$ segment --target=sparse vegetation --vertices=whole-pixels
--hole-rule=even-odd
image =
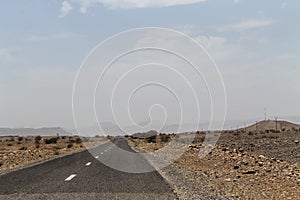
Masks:
[[[66,143],[75,143],[75,140],[73,138],[69,138],[69,141]]]
[[[57,137],[53,137],[53,138],[46,139],[44,140],[45,144],[56,144],[58,140],[58,138]]]
[[[83,137],[82,136],[81,141],[85,143],[85,142],[89,142],[89,138],[85,137]]]
[[[278,137],[279,136],[271,135],[263,135],[261,136],[255,137],[255,139],[277,139]]]
[[[132,135],[134,138],[138,138],[143,139],[150,138],[159,134],[156,132],[158,131],[152,130],[144,133],[136,133]]]
[[[170,135],[166,134],[162,134],[160,135],[161,137],[161,142],[162,142],[166,143],[170,141],[171,138]]]
[[[83,142],[82,141],[81,138],[76,138],[75,141],[75,143],[79,144]]]
[[[233,135],[235,136],[239,136],[240,134],[240,132],[234,132]]]
[[[23,146],[18,149],[20,150],[27,150],[27,147]]]
[[[152,135],[154,136],[151,136],[147,138],[146,139],[148,143],[156,143],[156,135]]]
[[[72,148],[73,147],[73,143],[69,143],[67,146],[67,148]]]
[[[0,150],[1,152],[0,157],[0,161],[3,161],[2,165],[0,165],[0,170],[15,169],[26,165],[30,163],[34,163],[41,160],[46,159],[52,158],[58,155],[63,155],[83,150],[84,146],[81,142],[83,141],[87,141],[86,146],[93,146],[100,143],[105,141],[105,138],[100,136],[97,140],[96,138],[90,139],[89,137],[85,138],[81,138],[78,136],[61,136],[57,137],[55,136],[51,137],[47,136],[22,136],[22,140],[19,136],[0,136]]]
[[[57,150],[62,149],[58,146],[53,146],[53,150]]]
[[[59,155],[59,150],[54,150],[54,155]]]
[[[42,138],[41,136],[36,136],[35,139],[35,143],[38,144],[39,144]]]

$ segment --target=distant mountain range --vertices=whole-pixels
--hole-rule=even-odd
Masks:
[[[162,123],[159,121],[155,121],[155,120],[151,123],[146,121],[137,123],[140,127],[132,125],[133,126],[128,126],[122,127],[122,129],[117,125],[113,123],[109,122],[105,122],[101,123],[101,126],[102,132],[97,125],[92,126],[84,128],[79,128],[78,130],[78,134],[81,135],[87,136],[104,135],[113,135],[111,136],[120,135],[131,135],[135,133],[143,133],[147,132],[151,130],[155,130],[164,133],[178,133],[191,131],[195,131],[197,125],[193,124],[184,124],[180,126],[175,124],[173,125],[167,125],[162,128]],[[207,130],[208,124],[208,123],[204,124],[201,124],[200,130],[203,129]],[[77,130],[73,130],[73,132],[77,132]]]
[[[16,135],[25,136],[38,136],[36,135],[45,136],[56,136],[57,134],[62,135],[72,135],[71,132],[68,131],[59,127],[54,127],[50,128],[41,128],[37,129],[29,128],[20,128],[16,129],[6,128],[0,128],[0,136],[18,136]]]
[[[34,136],[38,135],[45,136],[56,136],[57,134],[62,135],[79,135],[84,136],[107,135],[113,135],[111,136],[120,135],[124,135],[128,134],[131,135],[135,133],[143,133],[147,132],[151,130],[160,130],[160,125],[159,121],[153,121],[151,125],[147,128],[148,122],[142,122],[138,125],[147,127],[142,128],[131,126],[124,127],[124,130],[121,130],[116,124],[108,122],[101,123],[102,132],[97,125],[85,128],[79,128],[78,132],[77,134],[77,130],[69,130],[62,128],[58,127],[42,128],[37,129],[29,128],[20,128],[16,129],[6,128],[0,128],[0,136],[18,136],[16,135],[25,136]],[[195,125],[191,124],[183,124],[179,129],[179,125],[167,125],[159,132],[166,133],[179,133],[184,132],[195,131]],[[276,120],[266,120],[251,125],[246,127],[247,131],[266,130],[276,130]],[[300,129],[300,125],[286,121],[277,121],[277,130],[284,130]],[[208,123],[201,123],[198,131],[207,130]],[[244,129],[243,127],[239,129]]]

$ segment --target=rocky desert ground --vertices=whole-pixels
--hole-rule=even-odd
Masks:
[[[3,173],[26,166],[44,161],[50,159],[69,154],[81,151],[106,141],[106,138],[102,137],[95,137],[91,138],[74,136],[29,136],[25,137],[19,136],[7,136],[3,137],[0,137],[0,173]]]
[[[205,158],[199,159],[199,152],[206,134],[203,132],[189,133],[177,135],[163,135],[153,136],[151,140],[128,136],[127,139],[132,146],[143,152],[153,152],[169,144],[167,143],[177,137],[186,138],[195,137],[185,153],[179,159],[169,166],[158,170],[173,187],[180,199],[300,199],[300,147],[299,143],[300,137],[300,130],[293,128],[286,128],[277,131],[270,129],[261,130],[241,129],[233,131],[223,131],[214,149]],[[174,155],[171,149],[169,152],[164,152],[166,157]]]
[[[195,132],[176,134],[158,134],[154,131],[125,136],[128,142],[136,151],[152,153],[169,146],[174,141],[178,141],[170,148],[166,148],[163,152],[161,159],[172,159],[179,148],[186,145],[187,149],[177,160],[167,167],[159,168],[156,162],[146,157],[173,188],[179,199],[296,199],[300,199],[300,130],[299,126],[286,122],[265,121],[240,129],[223,131],[219,132],[220,137],[211,152],[203,158],[199,158],[199,152],[206,137],[215,132]],[[77,152],[103,143],[110,138],[102,137],[94,137],[90,138],[74,136],[31,136],[27,137],[13,136],[0,137],[0,173],[5,173],[12,170],[61,156]],[[188,139],[191,143],[185,143]]]

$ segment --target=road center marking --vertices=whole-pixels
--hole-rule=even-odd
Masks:
[[[94,157],[97,159],[100,157],[98,156]]]
[[[90,166],[91,164],[91,162],[89,162],[85,164],[87,165],[85,166]]]
[[[65,181],[71,181],[75,176],[76,178],[76,174],[74,174],[70,175],[67,179],[66,177]]]

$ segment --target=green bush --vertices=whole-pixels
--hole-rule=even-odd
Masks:
[[[46,139],[44,140],[45,144],[56,144],[58,139],[57,137],[52,137],[54,138]]]
[[[40,136],[36,136],[35,139],[34,139],[36,144],[40,143],[40,140],[43,138]]]
[[[83,143],[82,142],[81,138],[76,138],[75,141],[77,144]]]
[[[67,148],[72,148],[73,147],[73,143],[69,143],[67,146]]]
[[[164,142],[165,143],[170,141],[170,135],[162,134],[162,142]]]
[[[71,138],[70,137],[68,143],[75,143],[75,140]]]
[[[59,155],[59,150],[54,150],[54,154],[57,155]]]
[[[23,147],[25,146],[21,147],[20,146],[19,150],[27,150],[27,147]]]
[[[276,139],[280,137],[273,135],[263,135],[261,136],[255,137],[255,139]]]
[[[146,138],[147,142],[150,143],[156,143],[156,135]]]
[[[83,142],[89,142],[89,138],[85,137],[82,137],[81,140]]]
[[[53,146],[53,150],[57,150],[61,149],[61,148],[57,146]]]

